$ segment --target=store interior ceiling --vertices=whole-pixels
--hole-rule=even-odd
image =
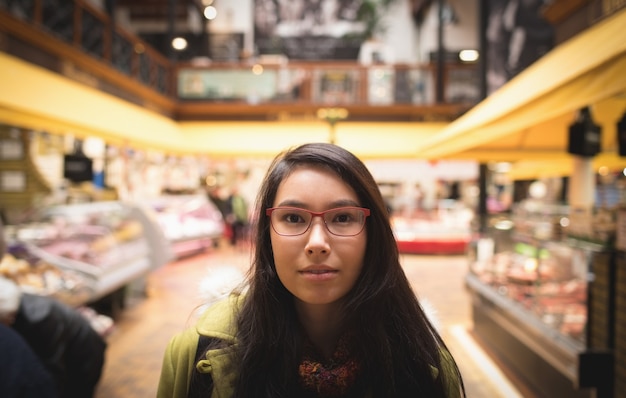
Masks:
[[[201,0],[110,0],[110,6],[117,10],[124,10],[127,21],[138,35],[166,57],[170,55],[170,43],[174,31],[179,33],[192,31],[200,35],[204,32],[202,24],[204,6]],[[199,43],[193,43],[197,48],[193,49],[194,52],[200,52]],[[112,16],[118,11],[108,10]],[[209,5],[212,1],[203,0]],[[200,56],[205,54],[196,54]]]
[[[469,159],[481,162],[502,161],[514,162],[520,171],[517,177],[522,178],[526,175],[566,175],[571,168],[571,156],[567,153],[568,141],[568,128],[575,120],[580,109],[589,105],[595,122],[602,125],[602,152],[594,158],[594,164],[621,167],[626,164],[626,157],[618,156],[617,123],[626,111],[626,42],[623,38],[623,28],[626,24],[626,7],[577,36],[561,44],[458,119],[434,131],[418,136],[419,123],[411,125],[396,123],[402,130],[382,127],[378,124],[360,125],[348,121],[336,124],[337,140],[364,157],[384,157],[391,153],[425,159]],[[206,142],[211,142],[211,150],[219,150],[226,155],[265,152],[270,155],[277,153],[276,144],[286,145],[294,139],[294,126],[276,123],[260,128],[257,123],[251,128],[254,135],[272,137],[263,141],[251,140],[230,130],[231,125],[213,123],[211,128],[182,123],[174,125],[169,121],[164,123],[150,119],[156,123],[149,140],[164,139],[171,132],[185,136],[184,140],[174,137],[175,142],[163,141],[163,147],[178,147],[180,141],[192,148],[206,151]],[[23,105],[23,113],[49,114],[54,103],[34,103],[22,82],[34,79],[19,79],[7,72],[0,80],[1,86],[16,88],[4,90],[7,98],[0,92],[0,102],[13,105],[5,120],[16,120],[16,109]],[[129,7],[130,16],[136,23],[149,20],[163,28],[170,15],[171,0],[110,0],[117,7]],[[88,120],[75,121],[83,113],[74,111],[63,122],[72,121],[72,127],[79,122],[97,132],[100,128],[99,123],[119,123],[109,118],[103,121],[98,118],[102,115],[90,115]],[[129,118],[119,118],[124,120],[123,125],[111,125],[108,135],[112,137],[116,134],[123,140],[131,137]],[[187,17],[200,0],[176,0],[179,20]],[[63,83],[56,92],[68,92],[67,83]],[[138,114],[137,121],[145,125],[144,114]],[[256,148],[243,148],[240,144],[249,142]],[[353,148],[351,138],[361,146]],[[301,126],[296,126],[300,134],[305,135]],[[60,120],[61,111],[54,115]],[[245,127],[246,123],[238,123],[240,127]],[[33,85],[33,91],[40,90]]]
[[[538,168],[544,173],[562,174],[571,167],[570,156],[567,152],[569,137],[568,128],[577,118],[580,108],[590,106],[594,121],[603,126],[600,163],[619,166],[625,163],[618,155],[616,123],[626,111],[626,87],[623,73],[597,72],[607,68],[607,63],[615,63],[624,57],[624,47],[610,39],[610,29],[605,29],[594,39],[589,39],[571,49],[560,45],[556,50],[558,56],[546,57],[513,81],[441,131],[415,143],[415,152],[418,157],[429,158],[471,159],[483,162],[500,161],[517,163],[519,170],[536,174]],[[139,26],[151,26],[166,33],[171,26],[173,8],[177,26],[184,30],[179,21],[189,21],[194,13],[201,17],[205,5],[202,0],[115,0],[115,6],[126,8],[130,22]],[[596,42],[606,42],[602,50],[614,45],[614,51],[598,51]],[[412,9],[418,8],[429,2],[411,1]],[[569,70],[576,73],[560,73],[562,66],[570,63]],[[574,53],[585,54],[583,59]],[[552,166],[546,168],[546,162],[550,162]]]

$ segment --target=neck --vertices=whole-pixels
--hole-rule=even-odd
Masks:
[[[327,358],[331,357],[334,352],[337,343],[343,331],[343,317],[338,305],[332,306],[326,305],[322,306],[310,305],[305,305],[301,303],[296,303],[296,307],[298,312],[300,321],[308,337],[318,350]]]

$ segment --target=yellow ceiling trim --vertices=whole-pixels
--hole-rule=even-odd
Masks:
[[[142,143],[150,142],[157,146],[170,147],[174,149],[182,149],[179,130],[175,122],[162,115],[69,79],[40,67],[28,63],[0,51],[0,107],[3,111],[4,117],[0,122],[11,120],[20,126],[28,126],[45,130],[51,129],[64,133],[73,133],[84,136],[93,136]]]
[[[277,153],[294,146],[309,142],[328,142],[331,137],[330,125],[322,121],[264,122],[226,122],[180,122],[179,126],[189,148],[194,150],[222,155],[257,156],[273,156]],[[335,127],[336,143],[363,158],[414,158],[412,148],[422,140],[429,138],[443,129],[446,123],[389,122],[340,122]]]
[[[573,171],[573,157],[570,155],[562,155],[561,157],[539,160],[524,160],[513,163],[511,169],[507,174],[508,178],[512,180],[537,179],[552,177],[559,177],[570,176]],[[611,154],[606,153],[594,157],[592,162],[593,168],[596,172],[602,167],[606,167],[612,171],[618,171],[626,168],[626,158],[622,157],[615,153]]]
[[[455,153],[440,159],[460,159],[473,160],[480,163],[497,162],[513,162],[525,160],[539,160],[543,161],[547,159],[556,159],[569,156],[568,154],[561,149],[532,150],[496,149],[472,149],[467,151]]]

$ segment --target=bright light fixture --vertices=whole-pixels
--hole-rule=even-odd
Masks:
[[[264,69],[262,65],[260,64],[254,64],[252,68],[252,73],[255,75],[260,75],[262,74]]]
[[[176,50],[181,51],[185,49],[186,49],[188,44],[186,39],[182,37],[175,37],[172,41],[172,47]]]
[[[478,60],[479,56],[479,52],[476,50],[467,49],[459,52],[459,59],[464,62],[474,62]]]
[[[217,9],[213,6],[207,6],[204,10],[204,17],[209,20],[212,20],[216,18],[217,14]]]

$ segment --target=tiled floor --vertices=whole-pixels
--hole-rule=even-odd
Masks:
[[[200,294],[202,283],[209,283],[208,290],[216,291],[215,280],[232,278],[233,270],[245,270],[249,262],[249,253],[245,250],[227,247],[210,251],[169,264],[154,272],[145,280],[146,296],[133,295],[117,321],[116,329],[108,338],[107,360],[96,398],[155,397],[163,352],[170,337],[193,322],[194,315],[207,297]],[[466,386],[467,396],[473,398],[510,398],[521,396],[474,341],[471,335],[471,319],[469,297],[464,287],[463,280],[467,265],[464,256],[429,256],[405,255],[402,259],[407,275],[419,296],[433,311],[441,332],[460,366]]]

